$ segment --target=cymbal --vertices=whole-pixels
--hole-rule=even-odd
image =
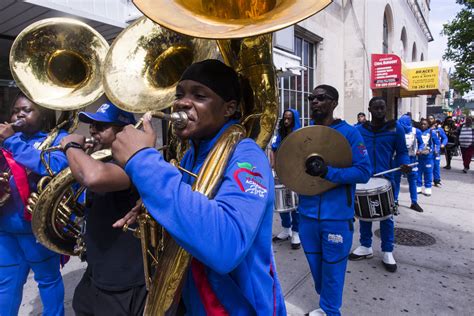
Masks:
[[[339,185],[319,177],[315,177],[310,175],[305,172],[305,163],[307,158],[311,155],[319,155],[330,166],[341,168],[350,167],[352,163],[352,153],[350,145],[344,136],[333,128],[318,125],[305,127],[295,131],[288,135],[282,142],[276,154],[275,170],[281,183],[296,193],[304,195],[318,195]]]

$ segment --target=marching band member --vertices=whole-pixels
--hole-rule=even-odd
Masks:
[[[139,197],[137,191],[133,189],[131,182],[125,171],[113,161],[103,162],[94,159],[84,152],[85,145],[85,137],[76,133],[62,138],[61,145],[67,156],[73,176],[79,183],[87,188],[86,195],[86,222],[85,239],[87,268],[74,293],[73,306],[76,315],[142,315],[147,294],[144,277],[143,264],[140,240],[135,237],[130,233],[126,233],[112,226],[122,227],[125,223],[117,222],[134,207]],[[110,148],[118,132],[122,130],[125,125],[134,124],[135,120],[132,114],[119,109],[109,101],[98,107],[97,113],[79,112],[79,120],[90,125],[90,134],[97,142],[94,150]]]
[[[284,138],[292,132],[300,128],[301,128],[300,120],[300,116],[297,110],[293,109],[288,109],[284,111],[283,116],[280,121],[276,140],[271,146],[270,159],[272,168],[274,167],[275,155],[277,150]],[[299,249],[301,246],[298,229],[299,214],[297,208],[293,211],[285,213],[280,213],[281,222],[283,229],[278,235],[273,238],[274,241],[282,241],[291,238],[291,245],[292,249]]]
[[[429,115],[428,120],[430,127],[435,133],[438,139],[440,144],[436,147],[434,152],[433,177],[433,182],[434,186],[441,186],[440,163],[441,151],[444,149],[448,141],[448,139],[441,125],[440,121],[435,119],[433,115]]]
[[[337,168],[327,165],[320,159],[316,158],[307,162],[306,171],[310,175],[322,178],[341,185],[324,193],[312,196],[299,195],[300,229],[300,235],[304,251],[309,264],[317,292],[320,296],[319,308],[309,313],[310,316],[321,315],[340,315],[347,259],[352,243],[353,231],[355,183],[366,183],[370,177],[370,163],[363,140],[359,132],[352,126],[342,120],[334,118],[333,113],[335,108],[338,104],[338,92],[334,87],[327,85],[318,85],[308,97],[310,104],[314,124],[327,126],[340,132],[348,141],[352,150],[352,165],[347,168]]]
[[[373,97],[369,103],[369,111],[373,119],[358,127],[367,147],[368,155],[370,158],[372,166],[372,174],[374,174],[391,169],[392,158],[396,153],[395,160],[396,164],[401,165],[401,172],[408,173],[412,169],[408,166],[409,160],[405,139],[405,133],[402,127],[394,120],[386,121],[386,102],[384,98],[380,97]],[[393,215],[390,218],[380,221],[380,229],[381,233],[383,258],[382,262],[387,271],[391,272],[395,272],[397,268],[396,262],[393,256],[394,230],[394,224]],[[350,254],[349,259],[354,260],[368,259],[373,257],[372,242],[372,222],[364,221],[360,221],[360,241],[361,245]],[[391,181],[393,188],[393,174],[389,173],[383,176]]]
[[[191,186],[194,180],[190,175],[183,174],[164,160],[160,152],[153,148],[156,136],[149,121],[145,119],[143,132],[128,126],[118,135],[112,146],[114,157],[125,170],[138,190],[146,207],[159,224],[163,226],[179,244],[194,257],[183,289],[182,298],[189,315],[286,315],[285,306],[275,269],[271,243],[274,200],[274,187],[271,169],[266,156],[252,139],[243,139],[235,148],[214,198],[210,199],[198,192],[192,191]],[[186,127],[175,132],[179,138],[190,140],[191,147],[182,160],[181,166],[198,174],[206,157],[222,133],[231,125],[238,122],[234,119],[240,98],[240,87],[237,75],[233,69],[216,60],[206,60],[192,65],[183,73],[176,89],[175,111],[183,111],[188,115],[189,121]]]
[[[60,271],[60,255],[51,251],[39,243],[33,234],[31,224],[31,215],[26,210],[27,200],[31,191],[36,191],[36,184],[42,176],[49,175],[40,158],[41,151],[37,149],[45,139],[50,131],[55,125],[55,115],[54,111],[40,107],[20,93],[14,101],[11,118],[11,124],[0,124],[0,145],[10,167],[12,176],[8,179],[11,195],[6,204],[0,207],[0,316],[17,315],[21,303],[23,288],[31,268],[34,273],[34,278],[37,283],[43,305],[43,315],[64,315],[64,287]],[[58,172],[67,166],[67,159],[62,152],[57,151],[45,155],[53,171]],[[51,146],[56,146],[67,133],[61,130]]]
[[[411,117],[407,115],[403,115],[399,118],[398,122],[403,129],[405,133],[405,139],[409,157],[410,163],[415,163],[417,159],[415,154],[420,150],[423,145],[423,141],[421,137],[421,131],[418,129],[412,126]],[[412,168],[412,171],[407,174],[407,180],[408,180],[411,203],[410,209],[414,210],[418,212],[423,212],[423,210],[417,202],[417,173],[418,169],[416,166]],[[394,199],[397,206],[398,206],[398,198],[400,190],[401,175],[401,171],[394,171]]]
[[[429,128],[429,124],[428,120],[424,118],[420,120],[420,125],[422,133],[423,147],[418,153],[418,159],[419,163],[418,168],[419,170],[417,182],[417,192],[422,193],[427,196],[431,196],[432,192],[432,185],[433,169],[434,159],[436,148],[440,146],[439,139],[433,130]],[[424,183],[424,189],[422,186]]]

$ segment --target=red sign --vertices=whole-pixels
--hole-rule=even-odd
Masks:
[[[402,64],[401,59],[397,55],[391,54],[372,54],[371,81],[371,89],[377,89],[395,87],[400,87],[402,79]]]

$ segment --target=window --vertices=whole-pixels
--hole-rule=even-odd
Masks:
[[[312,91],[315,85],[314,79],[315,77],[316,55],[316,44],[302,37],[295,35],[295,55],[301,58],[301,63],[306,69],[301,71],[301,75],[281,78],[279,83],[280,103],[280,118],[284,111],[284,110],[289,108],[296,109],[300,115],[300,122],[303,127],[309,125],[310,117],[309,103],[307,97]]]

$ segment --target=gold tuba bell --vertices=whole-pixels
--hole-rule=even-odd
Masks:
[[[97,100],[103,94],[102,77],[104,60],[109,47],[107,41],[95,30],[83,22],[66,18],[52,18],[35,22],[23,30],[14,41],[10,54],[10,68],[17,85],[27,97],[37,104],[54,110],[69,111],[82,108]],[[65,176],[71,170],[67,169],[55,176],[43,156],[50,148],[64,122],[62,122],[51,131],[38,149],[42,150],[42,160],[51,176],[43,177],[38,183],[38,192],[30,195],[27,208],[32,214],[32,229],[38,241],[53,251],[64,254],[75,255],[82,252],[81,229],[84,214],[82,205],[77,201],[83,189],[73,189],[70,184],[66,185]]]

